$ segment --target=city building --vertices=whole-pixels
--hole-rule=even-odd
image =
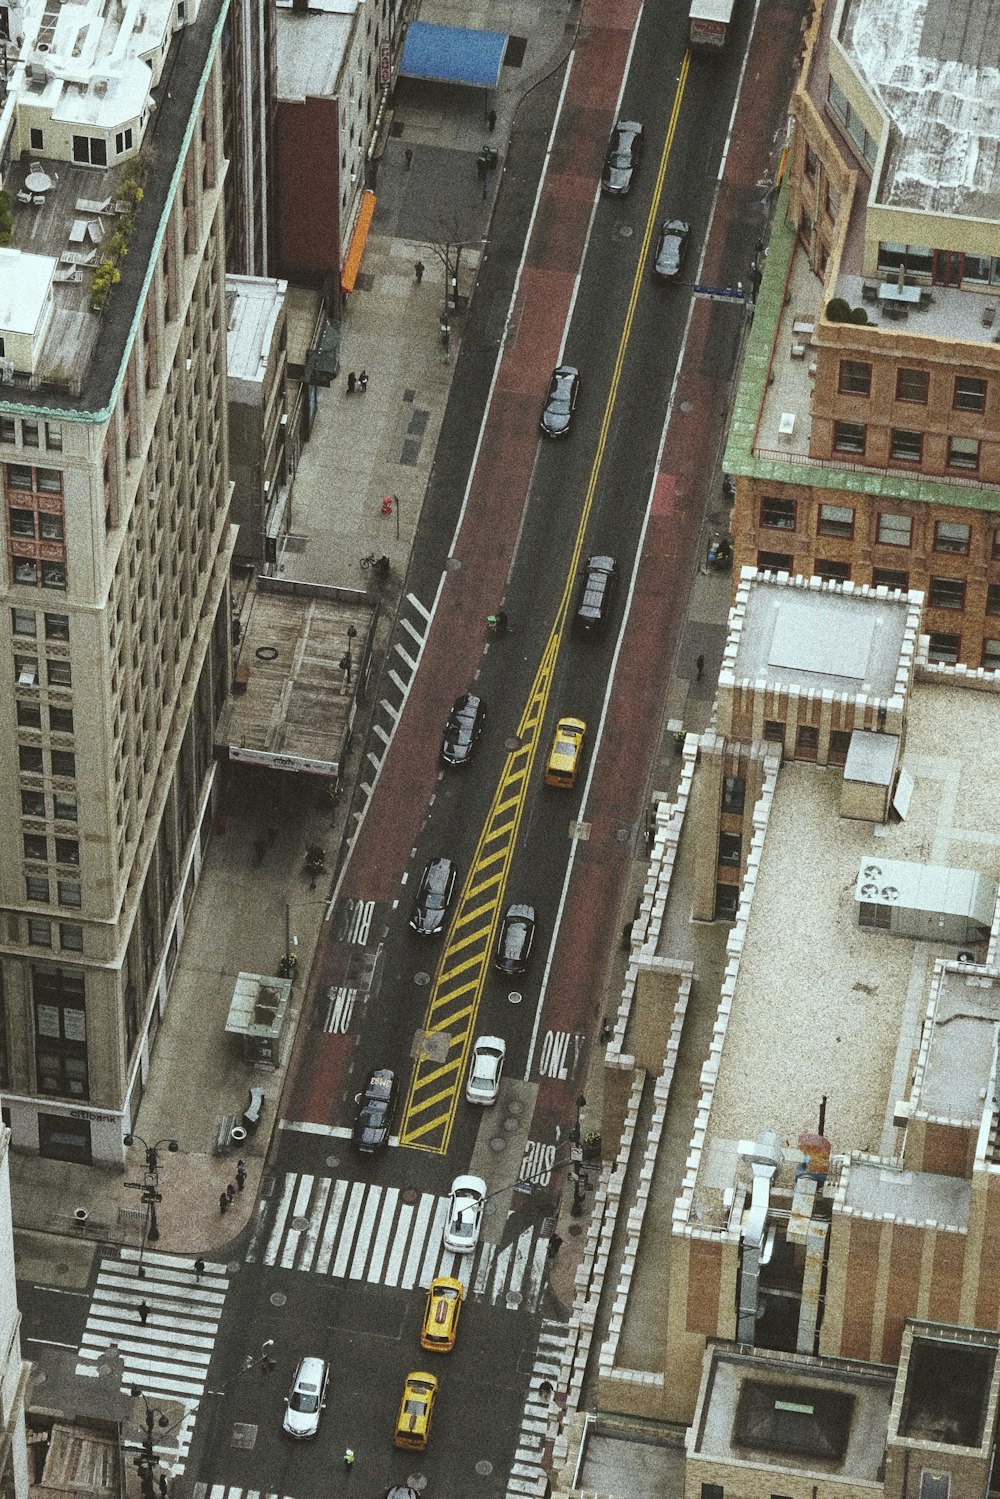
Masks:
[[[743,564],[925,593],[924,622],[932,660],[1000,668],[1000,210],[1000,126],[988,104],[996,89],[995,57],[983,41],[969,0],[940,11],[920,0],[887,11],[874,0],[826,0],[810,10],[799,82],[794,92],[787,176],[767,249],[725,460],[737,486],[733,519],[736,575]]]
[[[719,1338],[755,1351],[896,1367],[904,1356],[907,1324],[914,1318],[993,1333],[1000,1329],[997,1223],[1000,1219],[1000,1094],[997,1087],[1000,986],[997,844],[1000,839],[1000,691],[994,673],[929,662],[918,594],[743,570],[733,605],[710,730],[685,738],[676,795],[658,804],[650,866],[634,927],[626,986],[605,1061],[602,1134],[616,1166],[604,1189],[628,1231],[613,1250],[614,1218],[606,1218],[594,1256],[619,1256],[614,1313],[597,1362],[599,1408],[688,1423],[694,1416],[708,1341]],[[675,1067],[685,1045],[689,1069],[702,1058],[698,1091],[676,1088]]]
[[[274,154],[274,124],[276,101],[276,10],[270,0],[232,0],[225,20],[222,44],[223,94],[223,149],[228,165],[225,187],[225,266],[230,274],[268,276],[274,236],[274,195],[272,177]]]
[[[0,1084],[14,1148],[75,1161],[120,1162],[151,1062],[151,1051],[211,824],[215,726],[230,680],[230,527],[227,437],[221,37],[222,0],[151,0],[124,7],[28,2],[8,9],[7,92],[0,110],[0,161],[12,211],[11,245],[0,251],[0,465],[4,500],[0,640],[7,665],[0,739],[0,889]]]
[[[339,285],[344,274],[344,291],[352,291],[376,202],[369,180],[369,153],[378,133],[381,113],[391,74],[390,36],[394,11],[387,0],[277,0],[277,87],[275,165],[276,189],[274,271],[290,282],[306,286]]]
[[[236,560],[259,565],[276,562],[281,525],[285,510],[283,490],[288,477],[285,447],[288,418],[286,391],[288,349],[286,306],[287,283],[267,279],[226,275],[229,465],[232,484],[231,519],[239,528],[234,555]]]
[[[25,1419],[27,1388],[31,1365],[23,1361],[20,1340],[21,1313],[17,1303],[9,1163],[10,1131],[0,1126],[0,1335],[4,1352],[0,1368],[0,1431],[3,1435],[0,1450],[0,1496],[4,1499],[27,1499],[29,1480]]]

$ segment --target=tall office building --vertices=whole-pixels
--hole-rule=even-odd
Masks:
[[[273,0],[232,0],[224,25],[222,53],[223,85],[223,144],[228,166],[225,188],[225,267],[230,274],[267,277],[273,248],[273,220],[274,192],[271,177],[274,149],[276,46],[276,12]]]
[[[225,381],[222,0],[130,0],[124,6],[29,0],[6,7],[8,90],[0,111],[0,167],[11,210],[10,246],[0,249],[0,477],[3,493],[0,635],[0,1084],[15,1146],[62,1159],[117,1161],[135,1114],[209,827],[215,721],[228,686],[230,525]]]

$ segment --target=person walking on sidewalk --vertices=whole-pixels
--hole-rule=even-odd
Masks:
[[[497,119],[496,109],[490,109],[487,119],[489,132],[492,134],[495,130]]]
[[[352,394],[355,393],[357,381],[357,377],[354,371],[348,372],[346,388],[348,394]]]
[[[228,1203],[231,1204],[236,1196],[236,1189],[232,1182],[226,1185],[225,1193]]]
[[[701,681],[703,677],[705,662],[705,658],[703,654],[699,654],[696,660],[696,680]]]
[[[220,1192],[219,1201],[220,1213],[224,1216],[230,1205],[230,1199],[225,1189]]]
[[[553,1261],[558,1254],[563,1242],[562,1237],[557,1233],[552,1233],[549,1238],[547,1249],[547,1258]]]
[[[140,1322],[144,1327],[146,1325],[151,1309],[144,1299],[139,1304],[137,1309]]]
[[[243,1192],[247,1176],[246,1163],[242,1158],[238,1160],[236,1172],[236,1180],[238,1191]]]
[[[404,152],[405,169],[408,173],[411,170],[413,158],[413,148],[407,147]]]
[[[344,1450],[343,1461],[343,1466],[345,1471],[349,1473],[354,1465],[356,1454],[352,1448],[348,1447]]]
[[[418,285],[421,283],[425,268],[424,263],[419,259],[415,262],[414,269],[414,273],[416,282]]]
[[[358,375],[358,388],[361,393],[366,393],[368,386],[368,374],[363,368]]]
[[[200,1280],[206,1268],[205,1261],[200,1257],[194,1261],[194,1268],[196,1279],[196,1283],[200,1283]]]

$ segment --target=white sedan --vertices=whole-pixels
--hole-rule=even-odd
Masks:
[[[486,1183],[482,1178],[470,1175],[460,1175],[453,1180],[449,1199],[447,1220],[443,1235],[444,1248],[456,1254],[471,1254],[478,1242],[487,1190]]]
[[[490,1105],[496,1101],[505,1058],[505,1040],[495,1036],[480,1036],[474,1043],[466,1087],[466,1100],[473,1104]]]

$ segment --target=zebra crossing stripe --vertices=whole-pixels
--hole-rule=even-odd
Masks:
[[[545,1319],[539,1334],[527,1395],[517,1440],[518,1444],[506,1489],[507,1499],[524,1499],[530,1495],[540,1499],[545,1492],[548,1480],[542,1465],[549,1417],[549,1400],[538,1393],[544,1379],[553,1384],[552,1376],[558,1373],[569,1334],[568,1326]]]
[[[444,1249],[443,1240],[449,1198],[423,1192],[413,1203],[404,1201],[402,1188],[288,1172],[276,1196],[272,1223],[261,1258],[265,1265],[410,1290],[418,1285],[426,1288],[436,1275],[451,1275],[461,1280],[469,1294],[510,1310],[536,1309],[542,1293],[547,1259],[547,1241],[538,1237],[535,1226],[526,1226],[504,1246],[483,1241],[472,1255],[458,1255]]]

